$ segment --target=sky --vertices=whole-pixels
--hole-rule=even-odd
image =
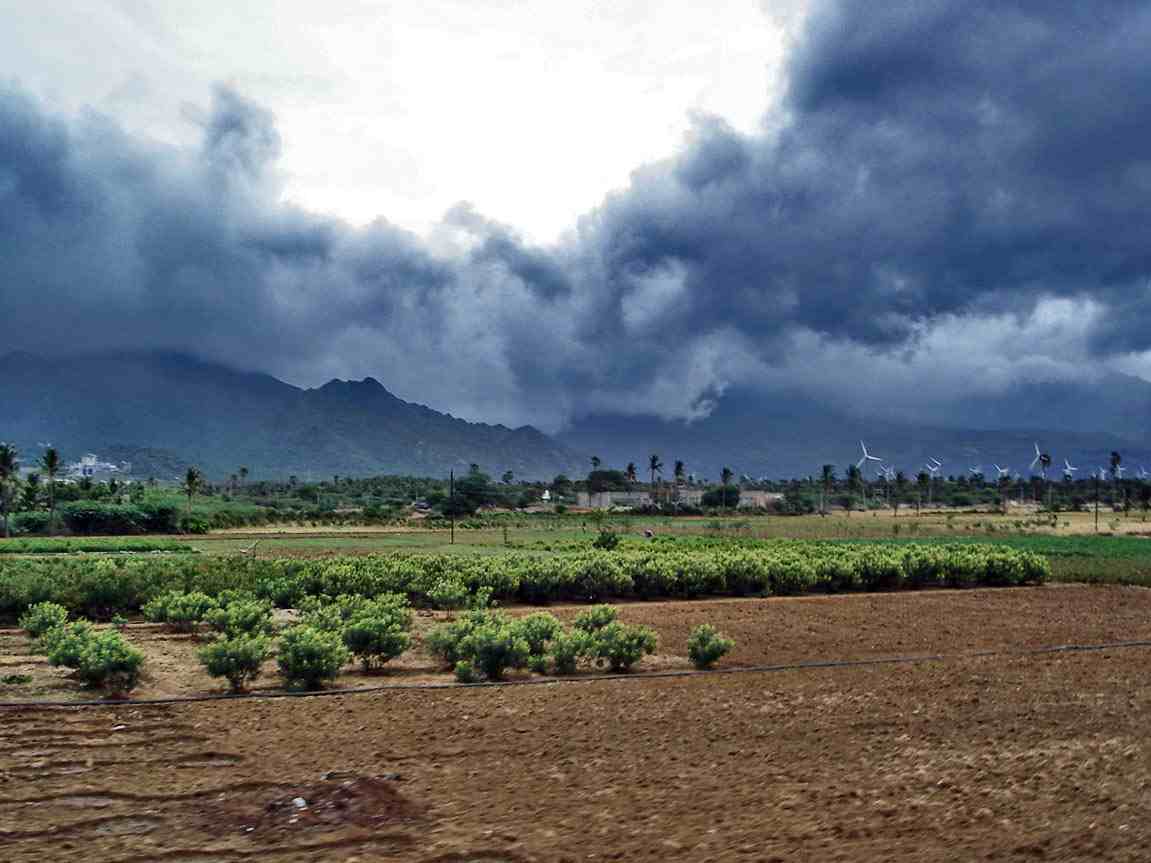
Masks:
[[[958,396],[1001,391],[1019,379],[1082,381],[1112,370],[1151,377],[1151,64],[1146,64],[1151,8],[1132,1],[922,0],[876,4],[835,0],[692,3],[459,0],[311,3],[52,2],[0,1],[0,309],[0,347],[46,353],[117,348],[177,350],[312,386],[332,377],[376,377],[398,395],[463,417],[557,429],[586,413],[649,413],[684,420],[706,415],[732,388],[770,394],[797,386],[847,405],[887,404],[911,412]]]

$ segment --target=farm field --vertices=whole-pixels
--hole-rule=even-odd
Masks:
[[[633,674],[693,670],[685,649],[693,627],[708,622],[735,639],[736,647],[717,667],[728,668],[821,661],[941,655],[954,656],[985,650],[1016,650],[1074,643],[1094,644],[1151,638],[1151,590],[1122,587],[1050,586],[1041,588],[948,590],[915,593],[633,602],[619,604],[621,622],[651,626],[660,636],[660,649],[642,661]],[[123,628],[125,639],[145,653],[147,673],[132,698],[147,699],[226,694],[226,682],[211,678],[196,660],[197,651],[211,640],[208,634],[171,633],[159,625],[134,621]],[[65,668],[50,666],[21,629],[0,629],[0,673],[26,676],[32,681],[13,687],[0,683],[0,701],[90,701],[100,695],[82,686]],[[418,645],[380,669],[365,673],[355,663],[347,665],[330,689],[453,683],[452,675],[418,644],[419,638],[447,617],[443,611],[418,613],[413,628]],[[274,661],[268,661],[252,692],[283,692]],[[547,608],[566,623],[589,606],[558,603]],[[511,681],[542,679],[523,670],[509,674]],[[513,617],[537,611],[539,607],[518,606],[508,609]],[[598,671],[588,668],[580,676],[594,676]]]
[[[1151,594],[1139,588],[1050,586],[1037,588],[624,604],[624,619],[656,624],[664,644],[677,646],[693,623],[706,618],[734,636],[739,645],[722,665],[936,653],[947,658],[923,663],[667,677],[645,676],[524,686],[406,690],[301,698],[55,709],[16,707],[0,713],[0,828],[7,861],[39,861],[75,851],[91,861],[244,860],[580,861],[585,860],[1144,860],[1151,856],[1147,798],[1151,769],[1145,729],[1151,718],[1151,667],[1145,647],[1036,655],[974,656],[972,651],[1145,638]],[[663,649],[639,668],[663,667]]]

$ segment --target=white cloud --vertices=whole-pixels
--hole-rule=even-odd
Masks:
[[[720,114],[739,130],[752,131],[779,89],[785,19],[765,14],[757,0],[719,0],[706,4],[671,4],[645,0],[575,0],[563,4],[548,0],[349,0],[321,6],[309,0],[186,3],[181,0],[45,0],[30,14],[28,0],[0,0],[0,53],[23,86],[57,107],[74,112],[90,105],[117,118],[129,130],[173,143],[193,143],[198,132],[183,119],[179,105],[202,104],[211,84],[226,81],[274,111],[285,145],[286,196],[302,205],[364,224],[380,216],[424,233],[459,199],[539,240],[553,240],[610,190],[624,185],[633,167],[670,154],[688,128],[691,110]]]

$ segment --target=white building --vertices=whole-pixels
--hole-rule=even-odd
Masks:
[[[66,478],[76,480],[86,478],[98,481],[113,478],[122,478],[131,474],[131,464],[127,462],[121,462],[117,464],[100,460],[99,455],[92,453],[87,453],[77,462],[67,465],[65,474]]]

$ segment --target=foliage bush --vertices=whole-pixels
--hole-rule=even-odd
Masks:
[[[712,626],[707,624],[703,624],[694,628],[688,639],[688,654],[691,661],[697,669],[709,669],[720,659],[734,648],[735,644],[733,640],[722,635]]]
[[[228,638],[233,638],[244,635],[270,635],[273,629],[271,603],[265,600],[249,599],[238,599],[224,604],[222,600],[220,605],[206,612],[204,620],[212,629]]]
[[[626,672],[645,655],[653,654],[658,646],[658,637],[655,631],[649,627],[638,625],[626,625],[616,621],[594,630],[592,637],[591,652],[599,662],[607,662],[613,672]]]
[[[83,651],[91,639],[95,636],[95,632],[89,622],[83,620],[57,626],[47,631],[39,640],[39,647],[47,656],[48,662],[54,666],[63,666],[74,670],[79,668]]]
[[[600,604],[578,614],[573,623],[575,629],[588,633],[593,633],[615,622],[618,616],[618,611],[613,605]]]
[[[77,670],[79,677],[89,685],[103,688],[114,695],[126,693],[137,687],[144,655],[125,641],[120,633],[113,629],[92,636],[86,640],[80,652]]]
[[[456,681],[465,684],[478,682],[479,678],[473,665],[469,660],[459,660],[454,665],[454,672]]]
[[[410,637],[405,627],[392,618],[363,616],[352,620],[343,631],[343,644],[362,661],[365,672],[403,654],[410,645]]]
[[[544,656],[548,643],[562,631],[562,626],[560,622],[554,615],[543,612],[530,614],[515,621],[512,625],[517,636],[524,639],[528,643],[530,656]]]
[[[214,612],[218,609],[218,602],[207,594],[197,591],[188,592],[178,591],[169,591],[148,602],[141,610],[148,621],[167,624],[171,629],[182,632],[192,632]]]
[[[470,663],[488,680],[499,681],[507,670],[526,666],[530,653],[528,642],[518,634],[514,626],[502,620],[494,620],[472,630],[462,641],[459,648],[463,658]]]
[[[620,543],[620,537],[615,531],[607,529],[601,529],[598,535],[592,544],[593,548],[603,550],[610,551],[616,549]]]
[[[280,672],[289,687],[297,687],[309,690],[320,688],[324,682],[334,680],[350,658],[350,654],[338,633],[321,630],[307,625],[297,625],[286,630],[280,640],[277,659]]]
[[[300,607],[311,597],[353,596],[366,600],[388,594],[402,594],[415,604],[457,607],[486,590],[493,599],[544,602],[630,596],[646,598],[725,594],[797,593],[805,591],[876,590],[939,585],[1009,585],[1041,582],[1051,570],[1046,559],[1033,553],[990,545],[851,543],[787,540],[748,542],[699,538],[666,543],[656,540],[636,549],[623,542],[614,553],[569,546],[552,555],[506,553],[479,557],[444,554],[379,555],[317,560],[211,558],[185,554],[138,558],[24,558],[0,555],[0,614],[13,620],[36,602],[52,601],[79,615],[103,621],[118,613],[131,613],[170,591],[220,596],[223,591],[241,590],[281,607]]]
[[[577,673],[579,661],[590,656],[592,652],[593,637],[585,631],[574,629],[558,633],[552,640],[550,646],[550,653],[553,664],[553,670],[556,675],[569,675]]]
[[[237,634],[214,642],[202,649],[199,653],[200,660],[208,674],[214,677],[223,677],[228,680],[233,692],[240,692],[246,689],[248,684],[260,676],[264,662],[271,656],[271,648],[269,640],[261,635],[247,634]]]
[[[39,638],[49,631],[66,623],[69,616],[68,610],[59,604],[52,602],[40,602],[29,607],[19,620],[20,627],[27,631],[32,638]]]

